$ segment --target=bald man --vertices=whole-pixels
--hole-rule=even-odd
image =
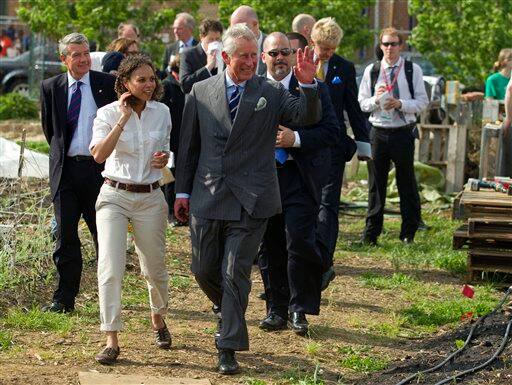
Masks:
[[[314,23],[315,25],[316,20],[314,17],[308,14],[299,14],[293,19],[292,24],[292,31],[299,33],[304,36],[307,40],[309,45],[311,45],[311,33]]]
[[[259,24],[259,20],[257,14],[253,8],[249,6],[243,5],[235,10],[232,14],[230,18],[230,26],[240,23],[245,23],[255,36],[257,41],[258,51],[258,62],[255,74],[265,76],[267,71],[266,64],[262,61],[261,54],[263,50],[263,43],[267,35],[263,33],[260,29]]]

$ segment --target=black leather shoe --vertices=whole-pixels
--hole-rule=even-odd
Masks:
[[[334,279],[336,275],[334,270],[333,267],[330,267],[326,272],[322,274],[322,280],[321,287],[321,291],[324,291],[329,286],[330,282]]]
[[[170,333],[164,321],[164,326],[158,330],[154,330],[155,342],[158,348],[163,349],[170,349],[172,342],[171,334]]]
[[[360,240],[359,244],[363,246],[377,246],[377,240],[378,239],[367,236],[362,236],[362,238]]]
[[[238,373],[240,368],[238,362],[236,361],[235,354],[233,350],[224,349],[220,349],[218,353],[218,366],[217,366],[219,373],[229,375]]]
[[[414,239],[409,237],[406,237],[402,239],[402,243],[406,245],[410,245],[414,243]]]
[[[67,306],[61,303],[57,302],[52,302],[51,304],[43,306],[41,309],[44,312],[65,313],[69,313],[75,310],[73,306]]]
[[[260,322],[259,327],[260,329],[268,331],[275,331],[285,329],[287,328],[287,320],[286,320],[277,314],[273,313],[270,313],[265,319]]]
[[[292,330],[297,334],[303,336],[307,334],[308,332],[308,321],[307,321],[304,313],[300,312],[292,312],[289,317],[289,321],[288,322]]]

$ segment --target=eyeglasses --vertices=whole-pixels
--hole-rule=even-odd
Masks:
[[[399,46],[400,44],[400,42],[381,42],[382,45],[386,47],[392,46],[393,47]]]
[[[288,55],[293,54],[297,51],[295,49],[283,48],[285,49],[267,51],[266,54],[267,54],[272,57],[276,57],[280,54],[283,56],[290,56]]]

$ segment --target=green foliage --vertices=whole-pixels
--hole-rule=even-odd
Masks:
[[[321,369],[320,371],[319,365],[316,365],[315,370],[312,374],[304,373],[302,369],[298,366],[293,370],[287,371],[284,376],[284,383],[290,385],[325,385],[325,381],[320,377]]]
[[[387,367],[389,360],[371,355],[371,349],[364,346],[358,349],[347,346],[338,349],[338,352],[343,356],[339,362],[339,366],[346,368],[362,373],[369,373],[385,369]]]
[[[139,27],[141,34],[142,50],[150,55],[158,66],[161,60],[164,46],[158,36],[164,28],[168,28],[172,25],[175,15],[180,12],[185,11],[196,14],[200,4],[200,0],[175,1],[172,8],[163,7],[165,0],[118,0],[114,1],[94,0],[82,0],[78,1],[58,0],[49,1],[43,0],[20,0],[18,15],[21,20],[27,23],[32,31],[43,33],[55,41],[72,31],[78,31],[85,34],[89,39],[97,41],[101,49],[105,49],[109,42],[117,37],[117,26],[122,22],[130,21]]]
[[[16,92],[13,92],[0,96],[0,120],[15,119],[38,119],[38,106],[36,101],[30,99],[26,96]]]
[[[174,288],[181,290],[184,290],[190,287],[191,283],[191,279],[187,276],[173,275],[170,279],[170,285]]]
[[[275,0],[271,1],[263,0],[210,0],[210,2],[218,4],[220,18],[223,24],[228,26],[231,13],[242,4],[251,6],[257,11],[261,30],[267,33],[275,31],[290,32],[293,18],[298,14],[308,12],[317,19],[330,15],[334,17],[345,33],[338,52],[344,56],[353,59],[356,51],[372,43],[372,33],[368,28],[368,18],[363,15],[363,10],[373,4],[375,0]]]
[[[0,352],[3,351],[9,350],[12,347],[13,343],[12,339],[12,335],[6,331],[1,331],[0,329]]]
[[[49,146],[47,142],[45,141],[26,141],[25,144],[26,148],[42,153],[47,154],[49,154]],[[15,142],[18,144],[21,145],[22,142],[19,140]]]
[[[497,59],[500,49],[510,46],[512,38],[512,2],[508,0],[469,0],[447,1],[423,0],[411,0],[409,11],[418,19],[418,25],[413,29],[410,43],[435,65],[439,72],[447,78],[459,80],[468,85],[482,86],[487,76],[491,73],[492,65]]]
[[[247,378],[245,379],[244,380],[244,384],[247,385],[267,385],[267,382],[263,380],[259,379],[251,378]]]
[[[13,309],[9,310],[6,317],[0,321],[7,327],[14,328],[17,330],[44,331],[54,331],[62,333],[67,333],[72,329],[74,322],[68,315],[49,312],[43,312],[40,310],[35,308],[27,312],[17,309]]]
[[[418,282],[406,274],[400,273],[394,273],[391,277],[387,277],[381,276],[371,273],[364,273],[361,277],[364,286],[373,288],[378,289],[389,289],[406,288],[412,286]]]

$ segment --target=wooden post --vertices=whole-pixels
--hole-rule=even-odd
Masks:
[[[464,182],[464,174],[467,139],[467,127],[470,117],[470,111],[467,103],[459,103],[457,107],[457,118],[453,128],[449,130],[448,147],[448,154],[446,176],[446,192],[451,193],[462,190]]]

